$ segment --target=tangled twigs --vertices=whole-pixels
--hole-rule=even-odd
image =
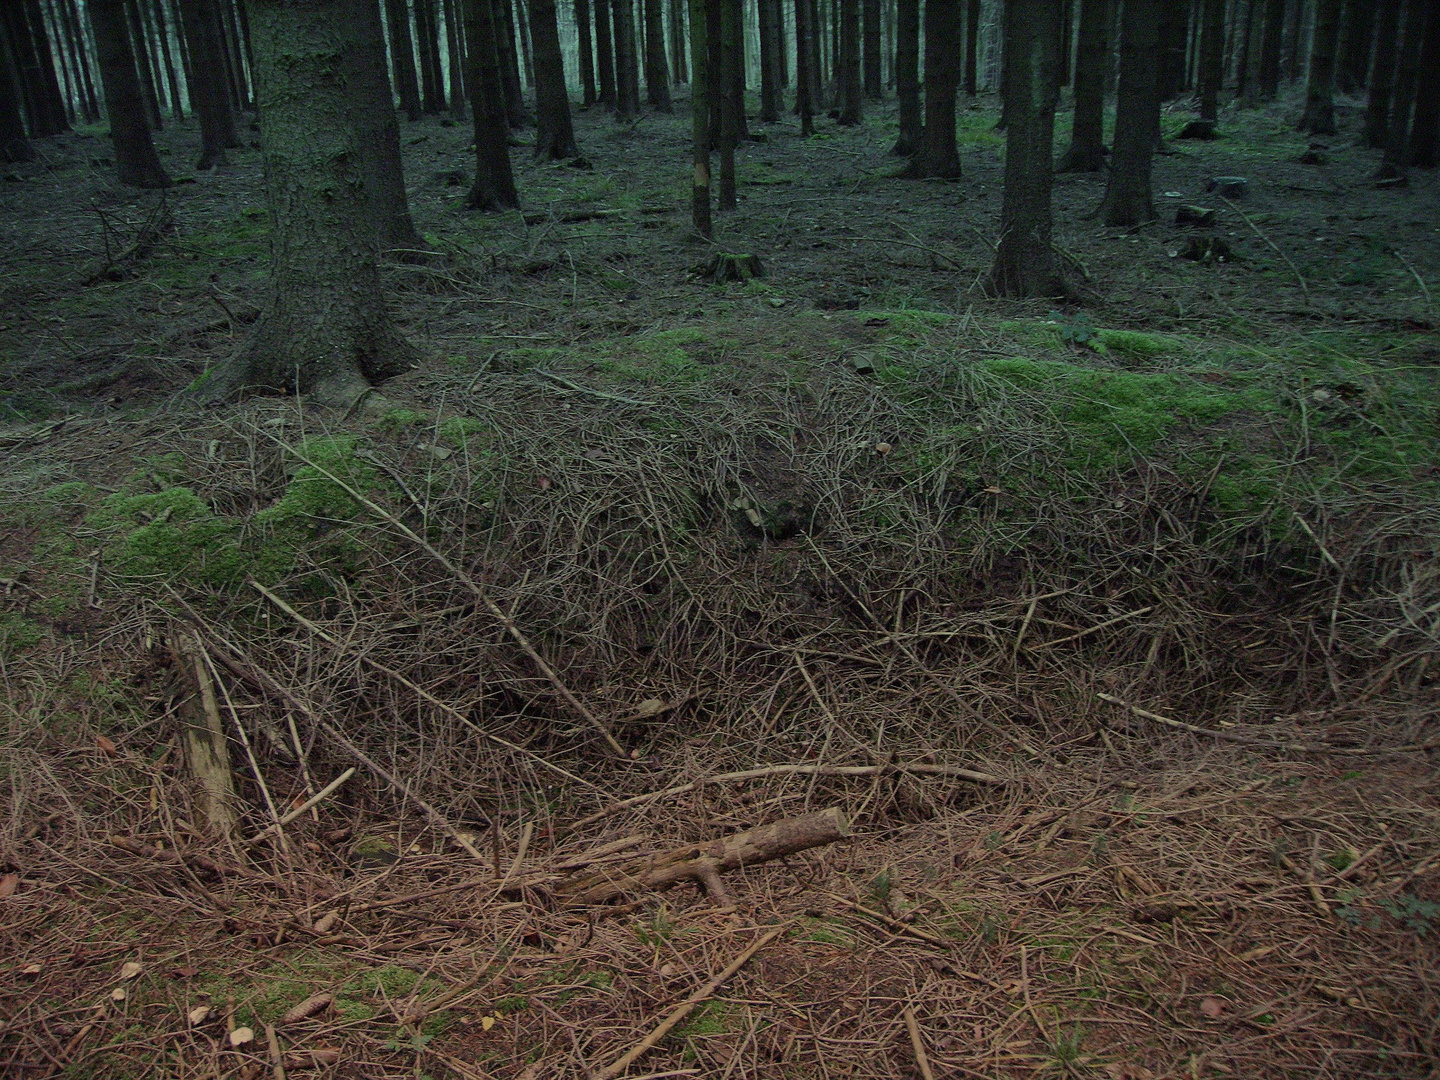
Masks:
[[[521,648],[554,688],[579,716],[599,733],[618,756],[627,757],[626,752],[603,722],[579,700],[549,664],[537,651],[509,614],[499,607],[484,588],[436,548],[397,517],[328,469],[302,454],[299,450],[274,435],[268,436],[289,453],[333,482],[359,503],[432,557],[482,604]]]

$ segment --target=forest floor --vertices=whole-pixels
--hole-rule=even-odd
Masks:
[[[396,320],[430,358],[350,417],[275,397],[199,411],[179,391],[238,345],[265,298],[267,225],[257,150],[193,177],[194,127],[161,133],[161,154],[181,183],[163,195],[117,188],[101,132],[39,143],[41,160],[0,174],[0,933],[0,1074],[19,1077],[598,1077],[768,930],[781,930],[624,1073],[649,1077],[1427,1077],[1440,1068],[1440,783],[1436,668],[1440,642],[1440,177],[1416,171],[1404,189],[1375,188],[1376,154],[1357,146],[1358,102],[1341,102],[1342,134],[1315,148],[1291,130],[1289,105],[1224,117],[1221,141],[1176,144],[1154,164],[1159,221],[1131,231],[1097,225],[1103,176],[1058,176],[1055,230],[1079,303],[999,303],[982,294],[999,212],[1004,153],[991,100],[961,112],[961,181],[895,180],[893,107],[803,142],[791,117],[739,154],[740,209],[717,217],[717,248],[760,256],[764,278],[717,286],[694,274],[710,253],[688,230],[688,119],[576,117],[587,170],[514,156],[524,213],[465,213],[468,126],[432,119],[402,127],[416,225],[444,257],[385,268]],[[587,909],[561,902],[565,874],[834,805],[849,815],[853,837],[726,875],[733,910],[688,885]],[[247,837],[356,762],[342,736],[377,762],[271,839],[223,844],[205,836],[181,753],[171,641],[178,625],[197,631],[228,727]],[[612,730],[627,754],[613,754],[555,685],[559,681]],[[505,632],[487,597],[556,669],[548,681]],[[1196,233],[1172,223],[1181,204],[1215,209],[1217,227]],[[1232,259],[1187,259],[1195,235],[1225,240]],[[1214,176],[1245,177],[1243,196],[1206,192]]]

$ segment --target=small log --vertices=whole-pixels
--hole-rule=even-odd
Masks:
[[[201,789],[201,808],[212,831],[222,837],[231,836],[238,824],[234,786],[223,720],[220,715],[214,685],[199,642],[189,631],[178,628],[171,635],[171,648],[181,686],[177,712],[182,722],[187,762]]]
[[[685,880],[701,881],[717,904],[728,906],[733,902],[718,879],[720,873],[747,865],[768,861],[849,837],[849,824],[838,806],[824,810],[783,820],[730,836],[632,859],[556,885],[555,892],[566,905],[599,904],[638,889],[660,889]]]

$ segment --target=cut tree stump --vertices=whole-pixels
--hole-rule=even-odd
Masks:
[[[760,258],[754,254],[732,253],[717,253],[710,261],[700,268],[699,275],[714,283],[724,283],[734,281],[742,282],[765,276]]]
[[[660,889],[688,879],[700,882],[718,906],[729,907],[735,903],[719,878],[720,873],[747,865],[768,861],[840,840],[850,835],[848,821],[837,806],[825,810],[782,820],[740,833],[626,861],[554,886],[555,894],[567,905],[598,904],[640,889]]]

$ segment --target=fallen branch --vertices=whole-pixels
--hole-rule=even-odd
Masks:
[[[594,1075],[594,1080],[615,1080],[632,1064],[657,1044],[698,1006],[711,997],[727,981],[732,977],[762,948],[785,932],[789,924],[785,924],[771,930],[749,946],[717,976],[691,995],[673,1010],[643,1039],[619,1059]]]
[[[637,889],[660,889],[684,880],[700,881],[717,904],[726,908],[734,903],[718,877],[720,873],[747,865],[768,861],[850,836],[848,823],[838,806],[821,811],[786,819],[737,834],[652,855],[638,857],[555,886],[555,892],[565,904],[578,905],[602,903]]]
[[[1113,695],[1101,692],[1097,695],[1100,699],[1125,709],[1138,716],[1173,728],[1232,742],[1297,752],[1332,752],[1340,748],[1323,747],[1261,739],[1230,732],[1207,728],[1172,719],[1131,704]]]
[[[248,845],[254,845],[272,833],[297,819],[337,790],[355,774],[356,769],[351,767],[317,793],[259,833],[244,842]]]
[[[782,775],[855,776],[871,776],[886,771],[961,779],[989,785],[1002,786],[1008,782],[1002,778],[991,774],[955,767],[919,763],[911,764],[896,764],[863,766],[828,766],[805,764],[783,764],[715,775],[659,791],[630,797],[575,822],[565,831],[575,832],[614,813],[671,796],[685,793],[709,784],[731,783]]]

